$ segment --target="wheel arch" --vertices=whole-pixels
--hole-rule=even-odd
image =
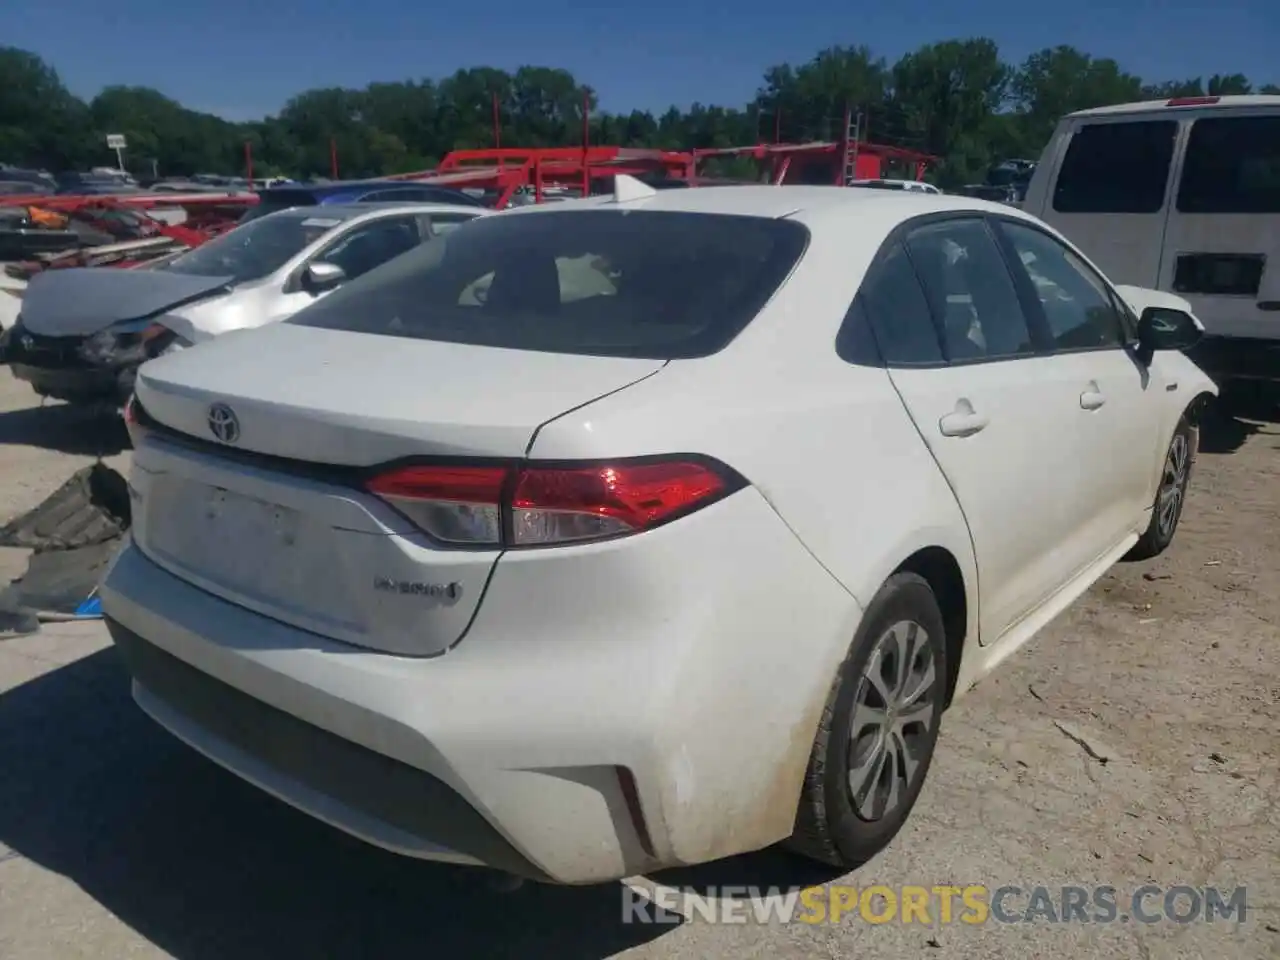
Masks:
[[[1184,411],[1182,416],[1186,419],[1191,430],[1191,457],[1193,464],[1198,455],[1200,444],[1202,424],[1211,404],[1216,398],[1216,394],[1206,390],[1202,390],[1193,398]]]
[[[1209,406],[1216,399],[1216,394],[1207,390],[1202,390],[1195,396],[1184,410],[1183,415],[1193,427],[1198,428]]]
[[[968,588],[960,563],[951,551],[942,546],[928,546],[915,551],[895,569],[894,573],[909,572],[922,577],[929,585],[938,601],[944,623],[946,664],[947,670],[944,707],[949,706],[954,696],[961,663],[969,633],[971,607]]]

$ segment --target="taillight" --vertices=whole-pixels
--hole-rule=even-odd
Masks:
[[[487,547],[532,547],[607,539],[648,530],[714,502],[745,485],[745,480],[724,465],[706,458],[688,456],[605,463],[531,463],[503,466],[473,465],[414,465],[396,468],[369,480],[366,486],[439,542],[456,546]]]
[[[705,464],[679,460],[633,464],[556,467],[526,467],[519,472],[511,503],[511,543],[517,546],[547,544],[603,538],[643,531],[723,496],[730,485],[726,477]]]
[[[1170,99],[1166,102],[1166,106],[1171,107],[1200,106],[1217,104],[1221,98],[1217,96],[1189,96],[1187,97],[1178,97]]]

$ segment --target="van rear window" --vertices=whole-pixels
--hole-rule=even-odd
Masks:
[[[1141,121],[1083,124],[1073,135],[1060,168],[1053,196],[1053,209],[1061,213],[1115,213],[1146,214],[1159,212],[1163,207],[1178,125],[1172,120]]]
[[[1177,204],[1179,212],[1210,214],[1280,214],[1280,116],[1238,116],[1234,117],[1210,117],[1195,121],[1190,132]]]

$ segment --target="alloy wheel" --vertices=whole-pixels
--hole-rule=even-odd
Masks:
[[[1178,519],[1187,484],[1190,459],[1190,451],[1187,437],[1181,432],[1174,436],[1166,461],[1157,503],[1158,516],[1157,520],[1161,536],[1166,539],[1172,536]]]
[[[848,784],[853,811],[864,821],[880,821],[905,802],[920,776],[921,764],[928,746],[928,735],[937,719],[939,702],[936,661],[928,633],[918,622],[902,621],[892,624],[876,641],[861,674],[852,709],[849,736]]]

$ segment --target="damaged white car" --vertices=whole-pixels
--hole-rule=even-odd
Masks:
[[[287,318],[344,283],[487,211],[475,207],[417,203],[362,204],[286,209],[245,223],[224,235],[158,265],[134,269],[78,268],[42,272],[25,288],[18,320],[4,338],[2,357],[17,378],[29,382],[38,394],[72,402],[121,404],[132,390],[137,367],[144,361],[231,330],[259,326]]]
[[[186,743],[283,800],[365,840],[413,857],[486,865],[537,879],[582,884],[719,858],[781,841],[844,869],[863,862],[898,833],[924,785],[945,707],[1033,636],[1121,558],[1151,556],[1169,545],[1182,514],[1200,410],[1216,388],[1182,353],[1201,333],[1184,300],[1115,287],[1058,234],[1015,209],[966,198],[872,190],[754,186],[655,191],[619,175],[617,196],[505,211],[395,260],[287,321],[146,364],[126,416],[134,440],[133,531],[100,590],[109,628],[132,673],[137,704]]]

